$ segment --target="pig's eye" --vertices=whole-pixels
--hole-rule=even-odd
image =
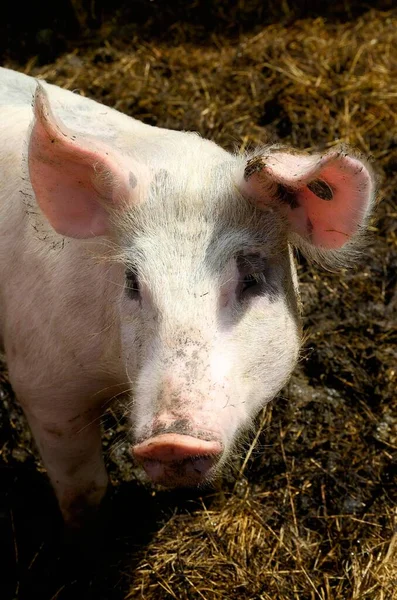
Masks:
[[[246,275],[240,279],[239,286],[239,295],[241,299],[245,298],[262,293],[263,289],[263,284],[265,283],[265,279],[263,274],[255,274]]]
[[[236,261],[239,272],[239,283],[237,289],[237,294],[240,299],[244,299],[254,295],[259,295],[263,292],[266,281],[264,273],[266,269],[265,259],[258,254],[246,255],[238,256]]]
[[[126,270],[126,282],[125,289],[128,297],[135,300],[140,298],[140,290],[137,272],[130,268]]]
[[[241,293],[243,293],[259,284],[259,276],[255,274],[249,274],[251,275],[246,275],[241,282]]]

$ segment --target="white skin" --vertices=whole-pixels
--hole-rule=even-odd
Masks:
[[[275,148],[266,149],[253,160],[234,156],[195,135],[149,127],[94,102],[46,84],[37,92],[33,115],[31,104],[36,85],[31,78],[0,68],[0,97],[2,148],[0,155],[0,327],[12,385],[28,420],[67,523],[79,525],[88,509],[99,504],[108,482],[101,452],[100,418],[105,404],[126,389],[130,395],[133,450],[153,480],[170,485],[192,485],[211,479],[229,457],[240,434],[250,427],[257,412],[278,393],[289,377],[297,359],[301,337],[296,276],[289,245],[292,240],[315,257],[332,262],[352,252],[354,236],[367,220],[373,198],[373,180],[366,164],[342,151],[308,157]]]

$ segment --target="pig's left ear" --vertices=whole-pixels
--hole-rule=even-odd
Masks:
[[[73,132],[57,119],[52,112],[47,94],[42,86],[38,83],[34,101],[34,121],[30,136],[28,154],[28,163],[30,178],[38,205],[52,226],[59,234],[76,238],[87,238],[106,234],[109,230],[109,213],[131,200],[134,193],[131,188],[136,186],[137,178],[133,174],[135,186],[129,185],[129,171],[123,164],[123,160],[114,149],[99,140]]]
[[[269,153],[252,157],[245,165],[239,186],[242,193],[260,208],[277,207],[289,220],[291,232],[295,234],[292,241],[303,241],[305,246],[309,245],[313,255],[317,253],[325,255],[329,251],[341,249],[365,226],[373,206],[375,186],[373,174],[369,166],[343,148],[338,148],[323,154],[305,154],[283,149],[269,149]]]

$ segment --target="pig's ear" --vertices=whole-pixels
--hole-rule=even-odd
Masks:
[[[114,152],[104,144],[89,139],[68,129],[56,119],[52,113],[47,95],[42,86],[38,83],[34,100],[34,113],[35,119],[31,132],[28,153],[28,164],[31,182],[38,204],[52,226],[59,234],[76,238],[87,238],[107,234],[109,226],[109,210],[126,201],[131,190],[128,185],[128,170],[123,169]]]
[[[278,207],[288,218],[294,241],[303,241],[304,246],[309,246],[314,256],[317,252],[324,255],[328,252],[340,249],[352,240],[365,226],[374,202],[374,178],[369,166],[342,147],[323,154],[306,154],[280,149],[273,150],[248,160],[246,164],[240,189],[246,195],[259,207]]]

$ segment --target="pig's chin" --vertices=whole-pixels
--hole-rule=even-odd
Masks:
[[[143,442],[134,446],[132,450],[134,456],[141,463],[147,474],[153,482],[168,487],[189,487],[203,485],[212,479],[215,474],[223,453],[223,448],[221,442],[204,440],[188,435],[168,433],[149,438]]]

